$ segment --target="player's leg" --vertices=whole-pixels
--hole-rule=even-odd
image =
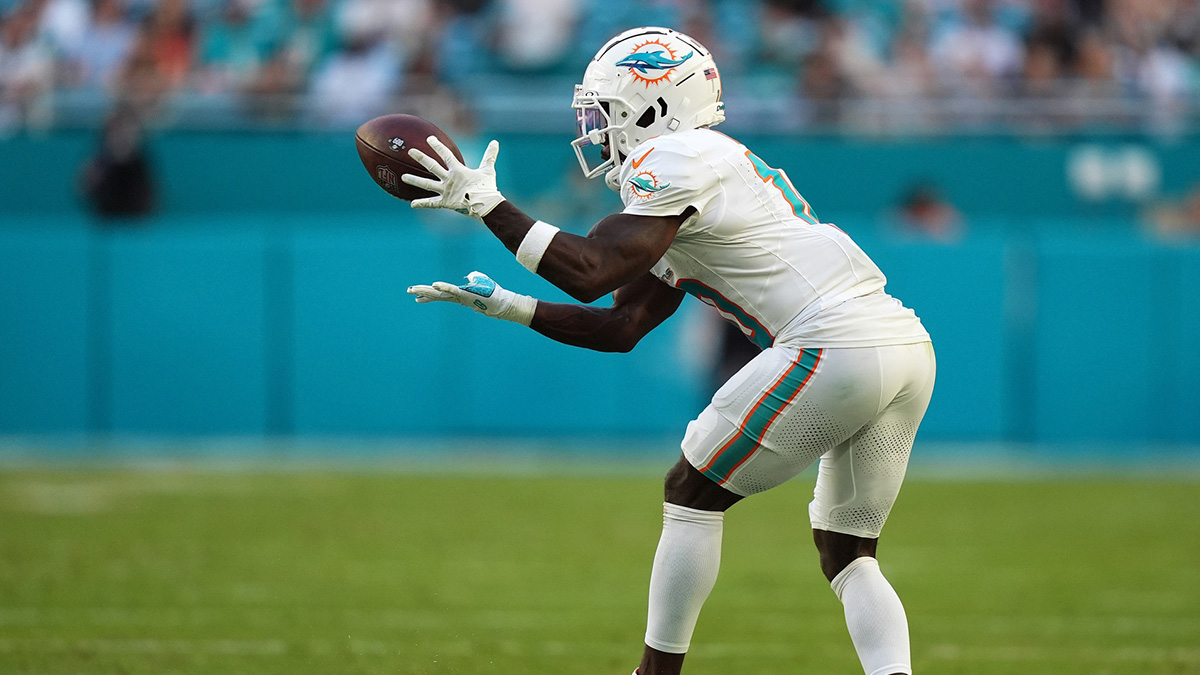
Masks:
[[[885,408],[845,442],[822,457],[810,515],[822,570],[845,609],[846,624],[865,672],[871,675],[911,673],[907,618],[898,595],[881,572],[876,558],[879,534],[897,496],[905,473],[915,434],[932,394],[934,371],[932,348],[926,344],[877,348]]]
[[[684,454],[679,459],[666,475],[664,482],[664,499],[666,503],[674,504],[697,510],[723,512],[742,499],[742,495],[735,493],[719,484],[695,468]]]
[[[719,570],[724,511],[742,498],[700,473],[682,456],[667,474],[664,483],[664,526],[652,568],[645,649],[637,672],[641,675],[675,675],[679,673],[702,606],[714,586]]]
[[[640,669],[641,675],[673,675],[679,672],[702,606],[714,584],[719,570],[723,512],[744,496],[773,487],[791,478],[848,434],[820,443],[802,452],[775,454],[772,430],[785,423],[791,410],[812,390],[811,377],[818,368],[819,352],[788,348],[768,348],[734,376],[715,395],[713,401],[690,426],[682,444],[684,455],[668,474],[665,483],[664,525],[652,572],[645,652]]]
[[[819,552],[820,567],[823,573],[830,582],[852,562],[861,557],[877,557],[878,538],[867,538],[819,529],[813,529],[814,542]]]
[[[865,673],[869,675],[895,675],[912,673],[907,619],[903,603],[880,569],[875,553],[878,540],[814,529],[814,539],[821,553],[822,567],[838,599],[843,603],[846,625]]]

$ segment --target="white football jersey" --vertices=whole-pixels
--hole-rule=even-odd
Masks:
[[[831,224],[821,223],[783,171],[769,167],[742,144],[711,129],[695,129],[652,138],[636,148],[622,163],[620,178],[625,214],[672,217],[694,206],[697,213],[682,224],[671,246],[652,271],[661,281],[691,294],[717,309],[724,318],[736,323],[747,337],[763,349],[779,343],[807,348],[884,346],[928,341],[929,337],[915,313],[884,292],[886,280],[881,271],[847,234]]]

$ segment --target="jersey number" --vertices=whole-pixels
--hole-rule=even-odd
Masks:
[[[762,349],[770,347],[775,339],[761,323],[735,303],[724,296],[719,292],[694,279],[681,279],[678,283],[677,287],[718,310],[722,317],[736,323],[749,340]]]
[[[748,149],[745,154],[754,166],[756,172],[763,182],[772,184],[782,195],[791,207],[795,215],[813,224],[820,224],[818,219],[808,203],[798,192],[792,184],[784,171],[767,166],[760,158]]]

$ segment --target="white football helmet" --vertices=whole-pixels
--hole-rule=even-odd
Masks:
[[[692,38],[670,29],[657,27],[640,27],[621,33],[601,48],[587,68],[581,84],[576,85],[572,106],[576,111],[580,135],[572,143],[584,174],[590,179],[605,173],[608,186],[619,192],[619,173],[623,159],[642,142],[662,134],[718,124],[725,119],[720,76],[710,52]],[[584,150],[599,161],[592,164]],[[606,147],[608,158],[601,153]]]

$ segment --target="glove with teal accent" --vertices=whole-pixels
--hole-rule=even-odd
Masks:
[[[467,277],[467,283],[459,285],[439,281],[432,284],[411,286],[407,290],[409,294],[416,296],[416,302],[425,303],[442,301],[454,302],[471,308],[490,317],[511,321],[527,326],[531,323],[538,301],[530,296],[518,294],[502,288],[486,275],[474,270]]]
[[[458,160],[450,150],[433,135],[426,140],[442,160],[443,165],[414,147],[408,154],[422,166],[435,176],[436,180],[404,173],[400,178],[407,184],[436,193],[433,197],[422,198],[411,202],[412,208],[445,208],[480,219],[489,213],[505,199],[496,186],[496,172],[494,166],[500,145],[494,139],[488,144],[478,169],[471,169]]]

